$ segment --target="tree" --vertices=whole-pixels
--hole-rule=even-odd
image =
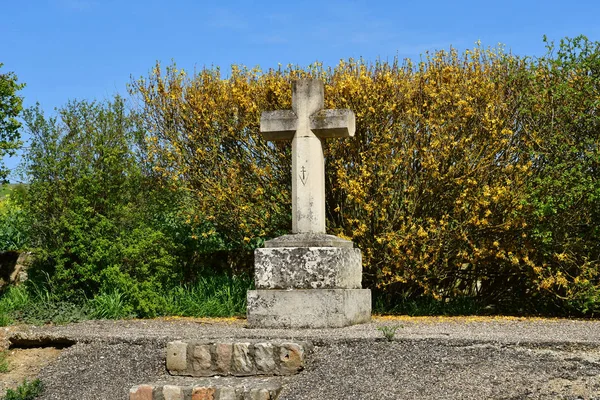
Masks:
[[[116,290],[127,295],[134,311],[142,315],[154,315],[161,302],[158,293],[177,280],[179,243],[156,227],[153,218],[158,218],[149,204],[156,195],[150,177],[144,174],[137,152],[144,133],[139,127],[137,116],[128,112],[123,99],[117,97],[112,101],[102,103],[83,101],[74,101],[59,109],[57,117],[45,117],[39,107],[24,110],[24,121],[31,138],[30,150],[24,155],[29,183],[27,192],[22,201],[23,208],[30,217],[31,242],[38,260],[31,270],[32,279],[44,278],[64,299],[77,300],[82,296],[89,297]]]
[[[17,95],[17,92],[25,86],[24,84],[19,84],[17,77],[13,72],[0,74],[0,179],[5,182],[8,175],[9,171],[5,166],[3,160],[5,155],[13,156],[21,144],[19,131],[21,124],[17,119],[22,110],[22,106],[23,98]],[[4,64],[0,63],[0,69]]]

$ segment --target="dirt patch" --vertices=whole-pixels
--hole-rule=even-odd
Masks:
[[[541,392],[545,394],[550,399],[552,395],[556,398],[579,399],[596,399],[599,391],[599,386],[597,377],[593,376],[587,376],[574,379],[557,378],[551,379],[542,387]]]
[[[63,350],[55,347],[45,347],[19,348],[9,349],[9,342],[8,337],[10,333],[15,327],[9,328],[0,328],[0,351],[8,365],[8,372],[0,373],[0,399],[6,394],[7,389],[14,389],[22,383],[26,379],[29,381],[36,379],[41,369],[55,361]]]
[[[22,383],[26,379],[29,381],[34,380],[38,375],[40,370],[55,360],[60,354],[62,350],[51,347],[43,348],[13,349],[7,351],[8,372],[4,373],[0,373],[0,397],[4,396],[8,388],[14,389]]]

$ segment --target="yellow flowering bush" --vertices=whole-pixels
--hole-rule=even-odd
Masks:
[[[325,143],[328,232],[353,240],[363,250],[364,286],[405,298],[426,295],[439,299],[473,295],[490,303],[521,296],[575,299],[583,293],[588,300],[597,288],[598,247],[573,248],[563,255],[558,251],[571,241],[567,237],[547,239],[562,225],[543,216],[543,209],[560,187],[539,181],[545,173],[559,173],[557,153],[548,158],[545,145],[565,137],[563,129],[569,129],[569,112],[574,112],[566,89],[584,84],[594,101],[578,105],[591,128],[597,125],[591,110],[598,105],[598,89],[583,70],[571,69],[567,80],[551,62],[516,57],[497,49],[476,48],[461,54],[453,49],[428,55],[417,65],[407,61],[369,63],[363,60],[343,60],[333,69],[316,64],[304,69],[292,66],[268,71],[234,66],[225,78],[218,69],[205,69],[191,76],[173,66],[156,66],[148,76],[132,83],[131,90],[141,101],[147,121],[150,163],[166,184],[192,191],[197,202],[192,220],[210,220],[234,249],[252,249],[264,240],[290,231],[290,144],[266,142],[260,135],[259,124],[261,111],[291,108],[291,81],[299,77],[313,77],[325,81],[325,108],[350,108],[356,113],[356,137]],[[555,105],[537,92],[545,86],[548,91],[559,83],[564,86],[560,128]],[[598,165],[597,133],[584,150]],[[596,221],[582,240],[587,243],[600,235]],[[599,197],[588,199],[587,221],[598,208]],[[587,169],[583,174],[599,195],[597,178]],[[584,281],[575,292],[556,289],[574,284]],[[565,207],[572,214],[552,214],[573,218],[582,209]],[[567,273],[560,264],[574,263]],[[543,240],[550,241],[542,252]],[[554,111],[555,120],[547,120]]]

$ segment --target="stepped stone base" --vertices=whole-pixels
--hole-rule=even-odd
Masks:
[[[257,289],[314,289],[331,288],[360,289],[362,277],[362,259],[361,252],[358,248],[322,247],[273,247],[255,249],[255,284]]]
[[[219,376],[287,375],[296,374],[304,368],[305,353],[312,347],[309,343],[300,343],[284,342],[280,343],[268,342],[212,342],[190,341],[174,341],[167,344],[166,368],[171,375],[200,377]]]
[[[233,386],[205,384],[197,385],[141,385],[133,387],[129,393],[129,400],[236,400],[276,400],[281,392],[281,386],[273,384],[263,384],[253,385],[250,387],[242,385]]]
[[[264,248],[297,247],[325,247],[348,248],[353,248],[355,244],[351,241],[337,237],[337,236],[320,233],[298,233],[296,234],[291,234],[285,235],[269,240],[264,243]]]
[[[248,325],[252,328],[334,328],[369,322],[371,317],[371,292],[367,289],[297,289],[293,290],[250,290],[247,297],[248,301],[247,312]]]

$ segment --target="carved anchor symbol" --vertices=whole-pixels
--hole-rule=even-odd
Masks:
[[[302,166],[301,171],[300,179],[304,187],[306,184],[306,180],[307,182],[308,175],[304,166]]]

